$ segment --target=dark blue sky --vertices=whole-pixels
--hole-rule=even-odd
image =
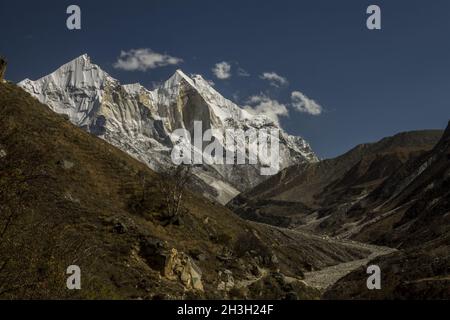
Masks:
[[[350,0],[264,1],[248,0],[206,1],[136,1],[22,1],[0,1],[0,27],[2,31],[0,54],[7,56],[9,63],[7,78],[16,82],[26,78],[35,79],[49,73],[62,64],[84,53],[88,53],[93,61],[123,83],[139,82],[148,87],[155,82],[165,80],[179,67],[187,73],[199,73],[214,81],[216,89],[229,99],[238,94],[238,103],[243,104],[247,97],[261,92],[287,105],[292,91],[300,91],[318,102],[326,110],[318,117],[290,110],[290,116],[281,118],[281,124],[290,134],[299,134],[306,138],[320,157],[331,157],[341,154],[359,143],[370,142],[401,131],[432,128],[444,128],[450,116],[450,0],[421,1],[409,0],[381,1]],[[184,60],[181,65],[135,72],[116,70],[113,66],[121,50],[149,48],[157,52],[166,53]],[[238,65],[250,73],[251,77],[232,77],[226,80],[215,79],[210,69],[219,61],[229,61],[235,69]],[[71,4],[78,4],[82,10],[82,31],[69,31],[66,27],[66,7]],[[369,31],[366,27],[366,9],[369,4],[378,4],[382,10],[382,31]],[[289,86],[274,88],[258,77],[262,72],[274,72],[289,79]]]

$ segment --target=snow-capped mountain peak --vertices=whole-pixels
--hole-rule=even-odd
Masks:
[[[48,104],[55,112],[69,115],[72,122],[77,125],[82,126],[86,125],[89,121],[88,116],[101,101],[103,88],[108,84],[119,83],[98,66],[92,63],[88,55],[85,54],[65,64],[52,73],[35,81],[27,79],[19,83],[19,85],[36,97],[43,103]]]
[[[35,81],[27,79],[19,83],[20,86],[56,112],[68,115],[71,121],[89,132],[102,138],[140,160],[156,170],[161,170],[171,164],[170,152],[176,143],[171,134],[174,130],[184,128],[191,132],[195,121],[202,121],[204,131],[209,128],[223,130],[228,128],[239,129],[269,127],[278,128],[274,122],[265,116],[251,114],[223,96],[214,89],[210,82],[199,75],[188,76],[182,70],[178,70],[162,85],[151,91],[138,83],[123,85],[91,61],[88,55],[84,54],[62,66],[52,73]],[[266,177],[260,175],[259,169],[262,164],[228,165],[207,164],[195,168],[195,173],[199,178],[199,184],[205,195],[225,203],[240,192],[262,182]],[[318,161],[306,141],[299,137],[290,136],[280,128],[280,169],[295,163]],[[223,139],[217,135],[217,139],[221,144]]]

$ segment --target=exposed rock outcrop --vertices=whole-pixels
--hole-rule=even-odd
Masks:
[[[4,149],[2,145],[0,145],[0,159],[6,157],[7,153],[5,149]]]
[[[161,273],[161,276],[173,281],[180,281],[187,290],[193,290],[204,291],[202,280],[202,271],[196,264],[191,257],[184,253],[179,251],[175,248],[167,249],[165,244],[157,240],[151,239],[147,239],[141,243],[140,253],[150,267],[155,270]]]
[[[187,290],[195,290],[202,291],[204,290],[201,278],[202,278],[202,273],[200,269],[191,258],[187,255],[181,252],[179,252],[175,249],[171,249],[169,253],[166,257],[165,265],[163,271],[163,275],[167,278],[171,280],[180,280]]]

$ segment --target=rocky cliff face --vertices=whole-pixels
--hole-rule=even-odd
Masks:
[[[170,156],[173,147],[181,142],[172,133],[178,129],[185,129],[190,133],[194,133],[194,123],[199,120],[202,124],[202,133],[209,129],[223,132],[228,129],[280,129],[279,141],[280,149],[279,165],[281,169],[294,164],[316,162],[317,158],[306,141],[299,137],[290,136],[282,130],[270,119],[264,116],[253,115],[226,99],[213,89],[209,83],[199,75],[189,77],[180,70],[156,90],[150,91],[139,84],[122,85],[96,65],[92,63],[86,54],[60,67],[51,74],[36,81],[25,80],[18,84],[41,102],[50,106],[55,112],[67,115],[72,123],[105,140],[125,151],[155,170],[162,170],[172,163]],[[197,185],[205,195],[222,203],[226,203],[237,194],[265,180],[267,176],[261,175],[260,168],[266,164],[260,162],[253,164],[243,165],[202,164],[193,169],[198,178]],[[224,146],[224,138],[213,131],[212,140]],[[249,144],[247,148],[247,154],[258,152],[257,145]],[[188,143],[193,153],[201,153],[198,147]]]

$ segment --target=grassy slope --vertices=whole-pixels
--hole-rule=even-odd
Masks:
[[[315,298],[314,291],[300,286],[287,286],[271,276],[277,270],[286,275],[302,278],[302,272],[366,256],[367,252],[341,244],[335,244],[299,233],[278,230],[267,226],[244,221],[225,208],[193,194],[188,195],[185,204],[188,211],[181,226],[162,226],[156,217],[164,208],[162,196],[156,186],[158,175],[139,162],[105,142],[82,131],[12,84],[0,84],[0,149],[7,154],[0,157],[0,227],[9,226],[1,236],[0,255],[0,298],[154,298],[158,297],[179,298],[193,297],[208,298],[227,298],[231,296],[217,290],[219,270],[231,269],[236,281],[249,277],[249,270],[257,267],[267,269],[269,276],[251,286],[250,290],[234,293],[238,297],[265,297],[280,298],[293,289],[300,297]],[[205,258],[196,262],[202,270],[205,293],[187,292],[179,281],[171,281],[161,276],[160,271],[152,269],[143,257],[141,244],[158,242],[167,249],[175,248],[192,256],[201,252]],[[82,270],[82,291],[70,292],[65,289],[65,270],[69,264],[79,264]],[[146,202],[136,201],[144,191],[142,182],[143,177],[148,182]],[[118,223],[126,227],[126,233],[115,232]],[[217,259],[225,254],[232,259]],[[7,217],[15,217],[9,225]],[[261,283],[271,283],[271,289]]]

